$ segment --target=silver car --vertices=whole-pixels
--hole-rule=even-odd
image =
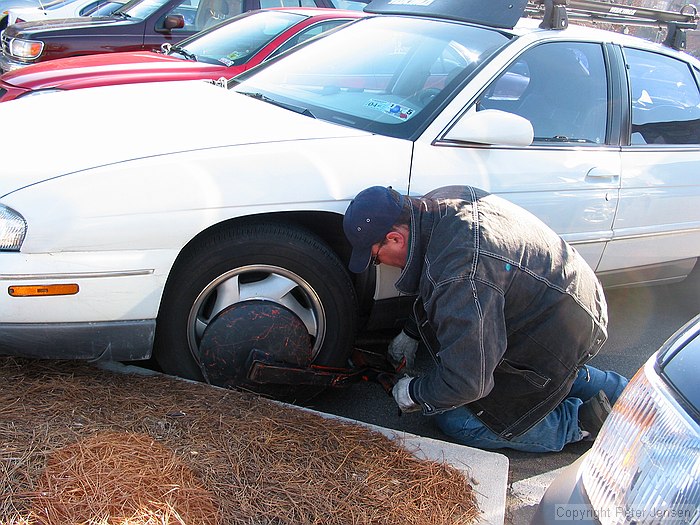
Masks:
[[[545,494],[532,520],[532,525],[571,523],[609,525],[700,524],[700,406],[700,387],[696,377],[700,365],[700,316],[697,316],[670,338],[647,362],[634,377],[614,406],[589,452],[562,472],[552,483]]]

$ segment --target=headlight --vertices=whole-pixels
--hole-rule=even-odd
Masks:
[[[27,227],[26,222],[22,216],[13,210],[0,204],[0,250],[4,250],[19,251],[25,237]]]
[[[635,525],[697,523],[697,505],[700,500],[700,427],[678,404],[654,369],[655,359],[650,359],[630,382],[617,402],[583,464],[582,480],[596,515],[603,525],[611,525],[635,523]]]
[[[15,39],[9,41],[9,47],[10,55],[17,58],[26,59],[34,59],[40,56],[43,50],[44,44],[42,41]]]

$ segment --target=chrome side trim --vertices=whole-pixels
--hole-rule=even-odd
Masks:
[[[128,277],[144,275],[152,275],[155,269],[142,269],[140,270],[127,270],[108,272],[85,272],[57,274],[0,274],[0,280],[35,280],[80,279],[101,278]]]
[[[590,244],[603,243],[611,241],[613,239],[610,237],[600,237],[600,238],[580,240],[574,241],[566,241],[571,245],[585,245]]]
[[[678,229],[650,232],[640,233],[634,233],[626,235],[616,235],[613,231],[613,236],[612,241],[624,240],[628,240],[661,236],[695,233],[700,232],[700,226],[697,227]]]
[[[612,146],[608,144],[585,144],[569,142],[569,143],[534,143],[526,147],[518,146],[467,143],[443,138],[437,138],[430,144],[433,146],[466,149],[470,149],[525,150],[529,151],[536,150],[543,150],[548,151],[553,149],[575,151],[589,151],[593,149],[619,150],[619,146]]]
[[[599,235],[596,237],[573,240],[568,239],[569,235],[565,234],[561,235],[570,245],[581,245],[629,240],[657,237],[659,236],[678,235],[700,232],[700,226],[681,229],[671,229],[663,231],[632,233],[625,235],[616,234],[613,230],[609,236],[603,235]]]

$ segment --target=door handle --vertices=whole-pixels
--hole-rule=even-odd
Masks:
[[[586,175],[586,179],[590,178],[593,179],[604,179],[613,180],[619,178],[620,174],[604,168],[594,167],[588,171]]]

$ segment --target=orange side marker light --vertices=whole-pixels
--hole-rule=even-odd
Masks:
[[[27,285],[9,286],[8,291],[9,295],[13,297],[39,297],[50,296],[73,295],[78,293],[80,287],[76,284],[53,284],[49,285]]]

